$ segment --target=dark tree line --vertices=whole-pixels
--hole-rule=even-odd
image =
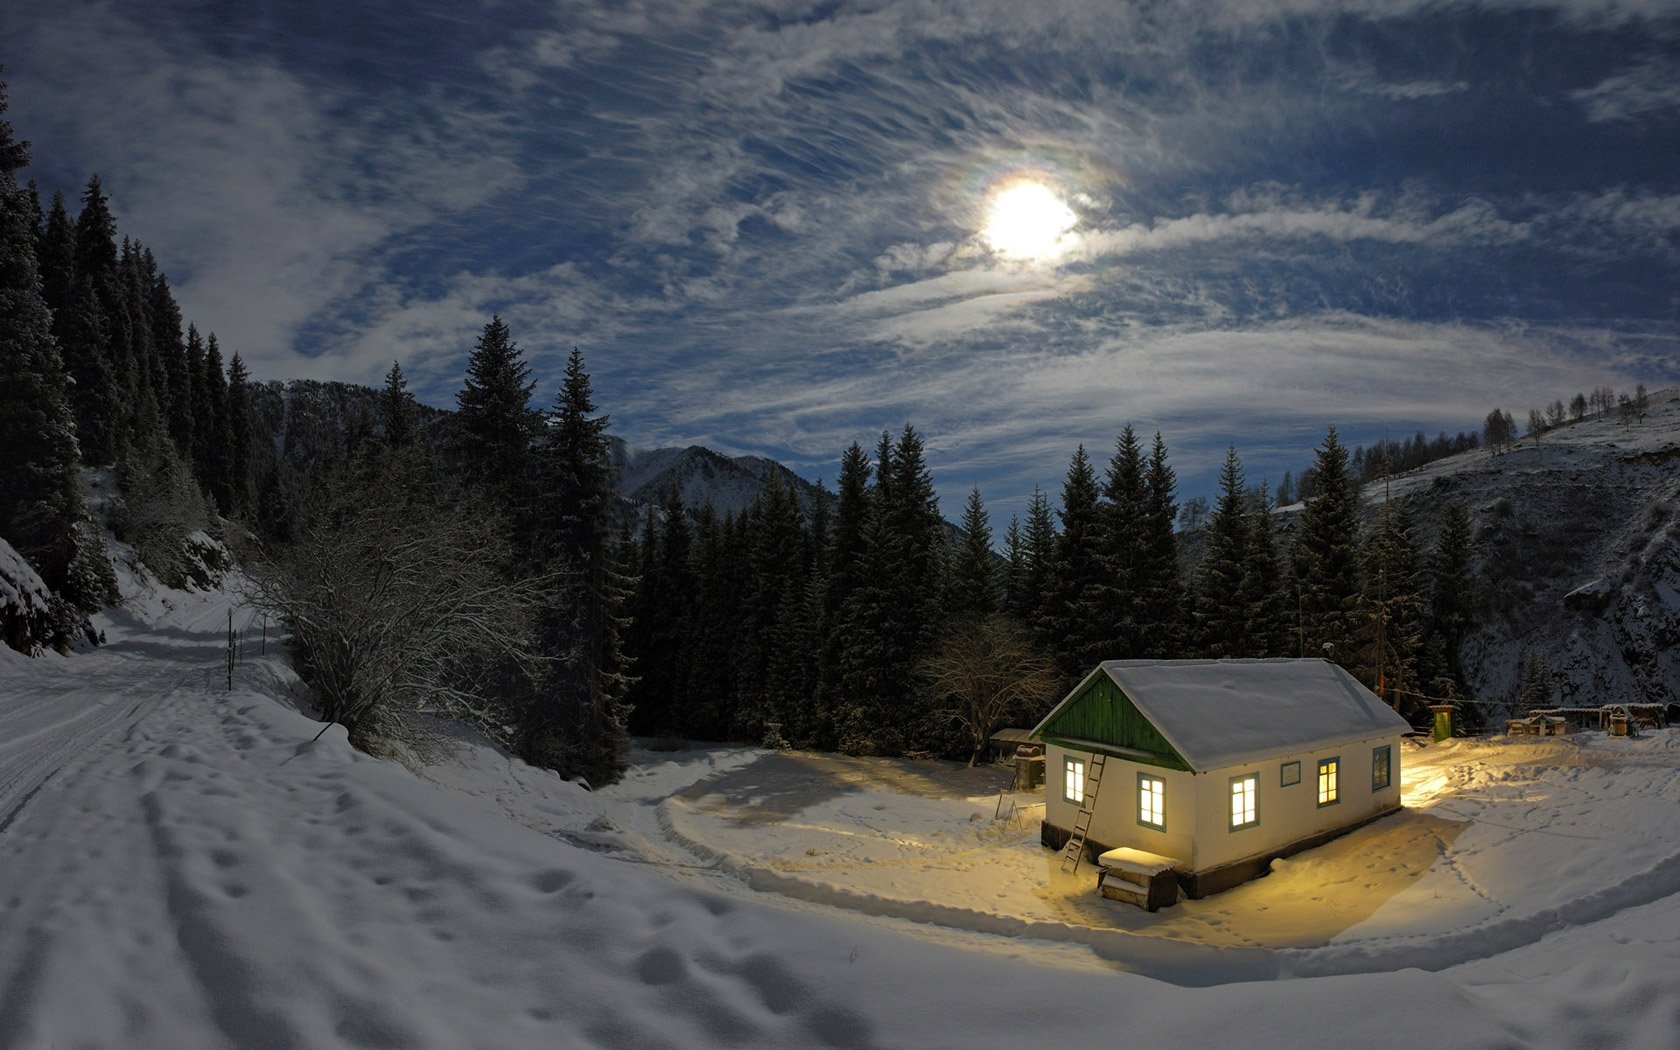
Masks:
[[[1361,529],[1356,475],[1332,428],[1315,461],[1318,493],[1283,535],[1266,489],[1248,488],[1235,448],[1227,456],[1202,558],[1192,572],[1179,564],[1174,474],[1159,434],[1147,448],[1128,425],[1101,477],[1082,447],[1072,457],[1056,511],[1042,491],[1034,494],[1025,520],[1009,522],[998,555],[981,493],[971,491],[954,541],[945,535],[915,428],[878,442],[873,458],[855,443],[841,457],[837,490],[804,507],[776,483],[739,516],[686,507],[675,492],[641,521],[623,556],[638,572],[625,647],[634,661],[631,726],[637,733],[778,743],[851,752],[972,754],[977,724],[997,728],[999,717],[1031,722],[1100,660],[1138,658],[1324,656],[1343,664],[1409,715],[1418,715],[1425,696],[1463,691],[1457,649],[1474,621],[1468,584],[1469,528],[1462,507],[1450,507],[1433,549],[1420,553],[1416,527],[1395,507]],[[974,686],[968,696],[1012,697],[1001,711],[959,700],[960,678],[947,656],[960,651],[970,664],[1007,648],[1021,682],[1042,665],[1050,685],[1018,692]]]

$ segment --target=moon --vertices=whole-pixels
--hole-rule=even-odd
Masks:
[[[1022,180],[1004,187],[993,195],[982,235],[993,250],[1001,256],[1028,261],[1044,261],[1054,258],[1066,249],[1061,237],[1075,225],[1077,217],[1068,205],[1049,187],[1039,182]]]

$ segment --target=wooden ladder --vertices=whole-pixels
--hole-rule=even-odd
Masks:
[[[1084,850],[1106,763],[1106,756],[1100,752],[1092,756],[1088,770],[1082,804],[1076,818],[1074,829],[1063,849],[1060,863],[1063,873],[1076,873],[1084,854]]]

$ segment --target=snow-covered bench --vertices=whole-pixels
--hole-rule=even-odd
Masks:
[[[1097,858],[1099,868],[1098,887],[1104,897],[1134,904],[1151,912],[1176,903],[1179,893],[1179,884],[1172,870],[1181,864],[1177,859],[1127,847],[1106,851]]]

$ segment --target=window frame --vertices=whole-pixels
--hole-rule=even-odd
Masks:
[[[1063,798],[1067,802],[1083,808],[1086,792],[1086,778],[1087,762],[1070,755],[1064,755],[1064,781]],[[1078,786],[1077,797],[1074,796],[1073,786],[1076,781]]]
[[[1164,796],[1165,778],[1140,771],[1137,775],[1138,791],[1137,822],[1140,826],[1162,832],[1166,831]],[[1158,824],[1145,819],[1144,800],[1146,796],[1145,781],[1154,783],[1154,796],[1160,816]]]
[[[1260,781],[1258,771],[1230,777],[1228,786],[1233,790],[1228,792],[1228,832],[1234,832],[1259,826],[1261,820]],[[1250,782],[1253,804],[1252,820],[1241,823],[1236,822],[1238,814],[1234,806],[1229,804],[1236,798],[1236,787],[1243,782]]]
[[[1340,755],[1318,759],[1315,780],[1318,809],[1340,804]],[[1325,776],[1327,767],[1329,767],[1329,798],[1325,799]]]
[[[1280,787],[1295,786],[1301,784],[1301,763],[1298,759],[1280,764]],[[1292,769],[1294,778],[1289,780],[1289,774]]]
[[[1392,762],[1392,746],[1386,744],[1372,748],[1372,793],[1387,789],[1392,786],[1393,779]],[[1380,785],[1377,780],[1378,755],[1382,755],[1382,780]]]

